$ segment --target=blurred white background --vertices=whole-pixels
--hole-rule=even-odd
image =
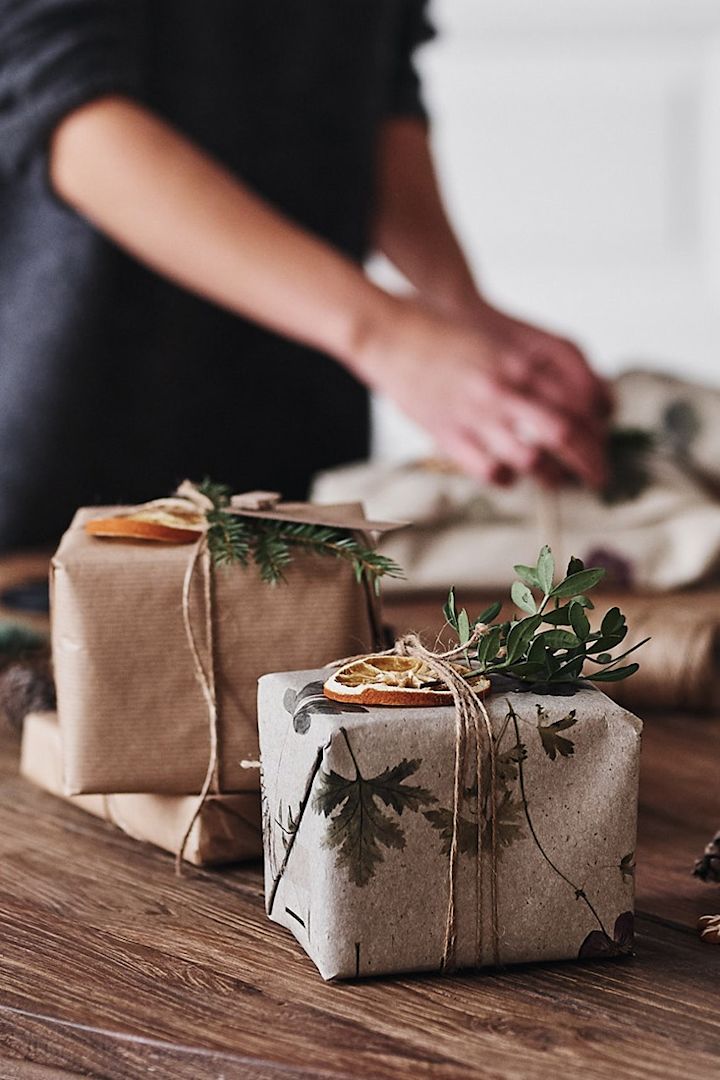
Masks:
[[[483,287],[498,303],[576,338],[601,370],[609,374],[631,367],[649,367],[720,385],[720,0],[440,0],[434,0],[433,15],[441,37],[422,51],[420,62],[433,118],[434,142],[449,208]],[[428,449],[425,439],[387,403],[377,402],[374,453],[383,458],[407,458]],[[389,268],[379,263],[372,270],[386,284],[394,279]]]

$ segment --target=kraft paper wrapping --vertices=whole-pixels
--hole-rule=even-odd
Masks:
[[[266,899],[270,918],[291,930],[326,979],[440,969],[450,891],[448,877],[456,728],[453,708],[347,707],[316,696],[328,669],[265,675],[259,684],[259,721],[262,764]],[[597,690],[584,688],[571,697],[542,697],[513,693],[488,695],[486,705],[497,742],[497,954],[501,964],[618,955],[630,950],[632,939],[633,879],[641,721]],[[478,886],[476,784],[471,767],[465,777],[459,827],[459,859],[455,878],[456,964],[459,968],[494,964],[487,803],[483,802],[483,845]],[[485,753],[480,788],[483,800],[489,798],[489,759]],[[507,703],[517,712],[520,748]]]
[[[628,708],[674,710],[697,713],[716,713],[720,705],[720,590],[716,588],[699,591],[655,596],[610,595],[595,603],[599,612],[617,603],[627,617],[629,628],[627,642],[623,642],[621,649],[631,646],[647,637],[652,639],[630,658],[639,662],[641,668],[631,679],[608,685],[608,694]]]
[[[195,804],[195,798],[144,794],[130,794],[65,796],[62,775],[62,749],[61,734],[55,713],[30,713],[24,721],[20,771],[23,776],[43,789],[96,816],[110,821],[135,839],[148,842],[174,854],[178,849]],[[184,859],[196,865],[215,865],[258,858],[262,852],[259,802],[255,793],[224,796],[209,796],[193,826],[185,848]]]
[[[136,792],[191,794],[200,792],[208,765],[209,739],[207,707],[198,684],[182,618],[183,581],[192,546],[100,539],[87,535],[82,525],[92,517],[107,516],[107,508],[80,509],[62,540],[51,568],[52,642],[59,718],[63,733],[66,794]],[[255,567],[225,566],[214,572],[215,669],[219,703],[219,768],[215,793],[258,790],[257,770],[242,765],[257,759],[256,679],[270,667],[299,667],[374,648],[378,632],[377,604],[368,587],[356,584],[351,566],[343,560],[297,553],[286,574],[287,584],[271,587],[261,581]],[[281,504],[272,510],[247,516],[306,521],[381,531],[385,526],[366,520],[359,504],[320,507],[303,504]],[[189,613],[207,666],[202,572],[194,575]]]

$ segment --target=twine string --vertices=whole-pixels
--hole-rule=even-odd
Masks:
[[[182,594],[182,614],[186,635],[193,661],[196,678],[200,686],[207,708],[210,746],[207,770],[201,789],[176,854],[175,866],[177,875],[181,875],[184,853],[191,833],[213,786],[218,787],[219,739],[219,729],[215,671],[215,658],[213,616],[213,580],[212,565],[207,540],[207,534],[203,533],[194,549],[185,572]],[[202,566],[203,584],[203,600],[206,644],[209,661],[207,668],[203,662],[193,627],[191,613],[191,588],[198,565]]]
[[[209,732],[209,756],[205,778],[195,806],[176,852],[175,864],[177,873],[181,875],[184,853],[192,830],[211,791],[219,791],[220,740],[216,677],[214,630],[213,620],[214,604],[213,586],[214,581],[212,560],[208,542],[207,521],[193,550],[184,575],[182,594],[182,614],[184,627],[193,662],[194,672],[206,703]],[[194,631],[191,610],[191,588],[199,564],[203,575],[203,607],[205,638],[208,660],[207,666],[203,661]],[[236,513],[245,509],[254,511],[273,508],[281,498],[276,492],[253,491],[232,496],[230,509]],[[214,507],[212,502],[191,480],[184,480],[177,489],[174,498],[183,501],[205,516]],[[378,620],[372,593],[366,588],[365,592],[369,619],[375,638],[379,635]],[[252,769],[259,768],[259,761],[242,761],[241,768]]]
[[[483,733],[485,737],[490,767],[490,789],[488,796],[490,827],[490,918],[493,957],[495,964],[499,964],[499,943],[497,877],[498,842],[497,831],[497,782],[494,734],[489,716],[481,697],[451,662],[461,656],[484,635],[486,627],[478,625],[468,641],[444,652],[434,652],[424,647],[417,634],[408,634],[399,639],[389,653],[422,659],[452,693],[456,719],[451,840],[448,867],[448,899],[441,971],[450,971],[454,967],[456,947],[456,885],[459,844],[459,833],[468,740],[473,735],[475,740],[475,768],[477,788],[477,820],[475,954],[477,966],[481,965],[483,947],[482,816],[482,781]]]

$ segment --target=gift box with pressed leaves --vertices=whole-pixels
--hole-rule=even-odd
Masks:
[[[360,504],[325,506],[280,502],[276,495],[261,492],[232,497],[221,485],[184,483],[175,497],[129,509],[80,509],[53,558],[51,577],[53,659],[64,751],[65,794],[146,792],[179,795],[257,790],[256,684],[259,675],[271,668],[313,665],[374,647],[380,632],[375,587],[381,575],[398,569],[373,551],[369,535],[387,526],[366,520]]]
[[[612,608],[594,632],[584,612],[603,571],[572,559],[565,578],[555,583],[552,553],[544,547],[535,566],[517,566],[512,598],[518,614],[500,623],[500,601],[473,619],[450,592],[444,614],[455,639],[444,649],[427,649],[416,634],[404,635],[391,650],[323,669],[266,675],[260,680],[258,706],[262,771],[266,900],[269,916],[292,931],[326,979],[548,960],[622,956],[632,948],[633,880],[641,722],[587,681],[612,682],[635,674],[637,663],[621,665],[630,650],[614,653],[628,631],[622,613]]]
[[[631,949],[640,721],[593,687],[580,689],[571,697],[512,692],[488,694],[485,703],[494,738],[494,769],[487,748],[487,733],[481,730],[479,768],[475,731],[465,745],[459,802],[454,806],[455,757],[458,733],[454,706],[416,707],[364,706],[327,700],[321,693],[328,669],[266,675],[260,680],[259,709],[267,911],[272,919],[291,930],[326,979],[376,975],[384,973],[621,955]]]
[[[26,715],[23,726],[20,772],[24,777],[52,795],[58,796],[77,808],[108,821],[134,839],[152,844],[176,856],[182,847],[183,859],[195,865],[219,865],[259,858],[261,851],[260,803],[255,792],[208,796],[196,816],[197,797],[134,793],[64,796],[62,772],[62,740],[56,714],[52,712],[37,712]],[[191,819],[192,825],[184,840]]]

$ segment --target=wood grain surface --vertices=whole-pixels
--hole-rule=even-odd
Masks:
[[[720,1074],[720,950],[700,943],[694,929],[696,913],[720,907],[720,892],[689,877],[692,860],[719,818],[717,768],[720,752],[720,725],[688,718],[651,718],[646,727],[638,881],[639,931],[636,957],[625,961],[544,965],[446,977],[400,977],[351,984],[325,985],[291,936],[264,918],[260,868],[256,865],[219,873],[191,870],[181,881],[174,877],[171,858],[31,787],[16,776],[16,746],[6,740],[0,750],[0,1076],[4,1080],[86,1076],[119,1079],[151,1076],[157,1080],[363,1078],[378,1080],[494,1078],[544,1080],[558,1075],[614,1080],[707,1080]]]

